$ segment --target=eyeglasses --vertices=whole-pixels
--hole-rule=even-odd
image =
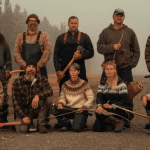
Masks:
[[[28,20],[29,23],[37,23],[37,20]]]

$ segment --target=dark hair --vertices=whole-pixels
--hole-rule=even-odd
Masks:
[[[0,45],[5,46],[3,47],[8,47],[8,45],[3,35],[3,34],[0,33]]]
[[[73,63],[69,68],[70,71],[70,68],[73,68],[79,71],[80,71],[80,65],[77,63]]]
[[[70,18],[69,16],[68,23],[69,23],[71,19],[77,19],[77,20],[79,19],[75,16],[71,16]]]

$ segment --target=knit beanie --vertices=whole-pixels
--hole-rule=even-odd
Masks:
[[[39,25],[40,22],[39,17],[35,14],[30,14],[27,19],[26,21],[26,25],[27,24],[30,18],[35,18],[37,21]]]
[[[30,60],[26,62],[26,67],[30,65],[36,66],[34,67],[37,68],[37,63],[34,61]]]

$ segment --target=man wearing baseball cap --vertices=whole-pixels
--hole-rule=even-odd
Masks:
[[[31,60],[37,63],[37,71],[41,73],[41,75],[43,75],[48,78],[47,73],[46,65],[50,57],[51,51],[50,53],[50,48],[51,44],[50,43],[50,39],[47,33],[46,32],[42,32],[38,30],[38,26],[40,23],[39,17],[35,14],[30,14],[27,18],[26,23],[28,27],[28,30],[25,32],[20,33],[17,37],[15,44],[14,51],[14,55],[16,63],[18,64],[21,69],[23,69],[26,67],[27,63],[27,61]],[[48,122],[50,121],[47,118],[47,127],[51,127],[50,126]],[[22,74],[24,73],[20,73],[20,75]]]
[[[16,131],[19,132],[25,133],[29,131],[29,128],[31,124],[31,120],[35,118],[38,118],[37,124],[38,126],[38,131],[41,133],[46,133],[49,131],[46,129],[47,117],[49,115],[50,107],[50,102],[51,104],[50,96],[54,95],[53,94],[53,91],[51,87],[48,82],[47,78],[44,76],[37,74],[36,73],[37,64],[33,61],[29,61],[26,63],[25,74],[16,79],[15,80],[13,84],[12,91],[12,100],[16,117],[16,121],[21,121],[24,123],[20,126],[16,126]]]
[[[111,24],[100,33],[99,38],[97,44],[97,50],[100,54],[104,55],[104,61],[102,65],[102,68],[105,64],[105,62],[114,60],[116,64],[117,68],[117,72],[119,77],[123,80],[129,83],[134,80],[133,79],[132,72],[132,68],[135,68],[139,60],[140,54],[140,50],[139,45],[135,32],[130,28],[124,24],[123,23],[125,18],[125,14],[123,10],[121,9],[116,9],[113,14],[113,16],[114,24]],[[104,72],[103,73],[101,77],[101,81],[100,82],[105,84],[106,78],[106,76]],[[133,108],[133,103],[132,101],[129,105],[129,107]],[[126,123],[126,127],[130,127],[130,125]],[[134,117],[130,115],[129,119],[131,119]]]

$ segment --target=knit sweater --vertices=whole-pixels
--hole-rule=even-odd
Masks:
[[[98,105],[102,105],[106,103],[107,103],[111,105],[112,104],[114,104],[122,106],[126,106],[128,102],[128,92],[126,84],[121,80],[119,78],[119,81],[118,81],[116,90],[112,90],[109,84],[108,86],[107,83],[104,85],[100,84],[98,88],[98,92],[96,100],[97,107]]]
[[[140,50],[137,38],[135,32],[131,29],[124,25],[123,26],[122,29],[117,30],[114,29],[112,24],[110,24],[109,27],[105,28],[99,36],[99,39],[97,43],[97,49],[98,53],[104,55],[104,62],[113,60],[114,52],[115,52],[114,48],[114,44],[118,44],[121,38],[122,34],[122,30],[123,28],[124,34],[123,39],[121,42],[121,47],[116,53],[115,61],[116,61],[117,68],[122,68],[126,67],[130,65],[132,68],[136,67],[137,64],[139,60],[140,54]]]
[[[63,84],[62,89],[59,100],[58,104],[59,103],[64,103],[62,104],[68,107],[75,108],[79,108],[83,106],[85,106],[87,108],[91,108],[93,106],[94,102],[94,95],[92,90],[87,82],[79,78],[77,78],[79,79],[75,81],[69,80],[67,81]]]

